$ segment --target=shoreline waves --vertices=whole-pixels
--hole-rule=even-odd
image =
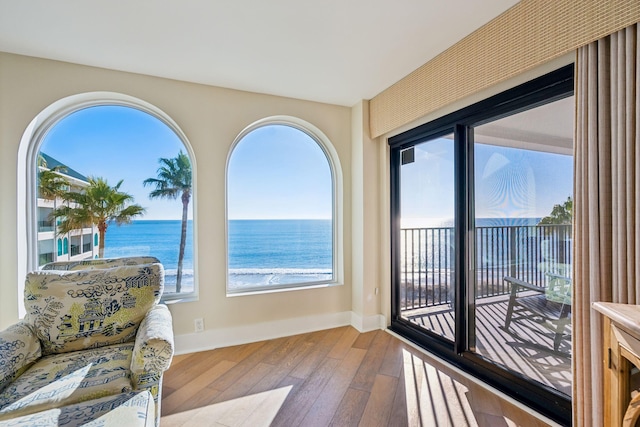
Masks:
[[[275,286],[294,283],[303,283],[327,281],[332,279],[333,248],[332,243],[332,225],[330,220],[229,220],[229,264],[228,281],[230,290]],[[105,245],[105,257],[144,256],[156,256],[165,266],[165,293],[175,293],[175,288],[181,224],[181,220],[136,220],[131,223],[119,226],[112,225],[108,228]],[[182,292],[192,292],[194,288],[192,220],[187,223],[187,238],[183,263]]]

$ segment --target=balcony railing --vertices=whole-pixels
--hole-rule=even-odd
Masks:
[[[54,230],[54,226],[53,221],[49,220],[41,220],[43,221],[38,221],[38,231],[41,232],[47,232],[52,231]]]
[[[571,225],[542,225],[540,226],[505,226],[477,227],[475,237],[475,298],[481,298],[507,294],[510,290],[503,280],[504,276],[512,276],[541,287],[545,285],[545,272],[556,269],[558,265],[571,265]],[[454,264],[455,260],[453,228],[441,227],[439,228],[410,228],[401,230],[401,309],[406,310],[452,303],[454,292]],[[569,274],[565,270],[560,274]]]
[[[40,254],[39,255],[39,263],[38,265],[40,266],[53,261],[53,253],[42,253]]]

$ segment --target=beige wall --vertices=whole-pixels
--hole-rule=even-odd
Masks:
[[[17,160],[19,143],[26,127],[42,110],[57,100],[83,92],[104,91],[121,93],[146,101],[168,114],[184,132],[192,147],[197,168],[195,179],[196,186],[197,268],[200,296],[198,301],[172,304],[171,309],[174,316],[174,330],[177,335],[193,333],[193,318],[204,317],[206,330],[247,326],[289,319],[348,312],[352,310],[351,175],[351,109],[342,107],[238,91],[15,55],[0,53],[0,229],[0,330],[17,320],[18,283],[23,280],[18,268],[18,237],[16,233],[18,193],[17,186]],[[340,158],[343,178],[344,260],[344,286],[228,298],[225,294],[226,266],[225,253],[225,168],[228,152],[235,137],[248,125],[260,119],[277,115],[295,116],[316,126],[331,140]]]
[[[352,107],[352,233],[351,238],[353,247],[352,266],[353,270],[352,279],[353,312],[364,319],[370,319],[381,312],[380,304],[381,294],[390,288],[380,289],[381,251],[379,235],[381,231],[380,212],[381,189],[379,178],[381,169],[379,167],[379,141],[372,140],[369,136],[369,106],[367,101],[363,101]],[[363,329],[369,329],[364,325]]]

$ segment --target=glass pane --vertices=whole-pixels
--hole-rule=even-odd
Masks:
[[[452,341],[455,337],[454,288],[454,150],[453,135],[444,137],[422,143],[404,151],[402,155],[400,174],[401,211],[400,268],[400,308],[401,316],[425,329]]]
[[[475,352],[506,368],[567,394],[571,393],[571,227],[573,188],[572,136],[573,132],[573,97],[570,97],[474,128],[475,269],[469,292],[475,292],[475,333],[470,344]]]
[[[37,208],[39,265],[51,262],[70,262],[104,257],[155,256],[163,263],[165,270],[164,298],[194,292],[193,201],[191,164],[183,142],[173,130],[157,117],[134,108],[115,105],[100,105],[75,111],[64,117],[51,128],[44,139],[35,164],[38,180]],[[108,198],[112,201],[105,206],[101,195],[106,192],[118,197]],[[104,235],[99,235],[100,224],[107,224]],[[55,252],[46,242],[55,240]],[[124,216],[130,223],[119,221]],[[186,205],[186,217],[182,216]]]
[[[319,142],[306,132],[288,125],[272,124],[256,128],[244,136],[235,147],[229,161],[227,181],[228,241],[228,293],[237,293],[259,291],[331,283],[335,281],[334,242],[334,199],[332,170],[328,157]]]

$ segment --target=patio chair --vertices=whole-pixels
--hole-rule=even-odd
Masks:
[[[545,273],[547,280],[547,286],[543,288],[506,275],[503,280],[511,285],[511,292],[504,327],[507,332],[512,321],[529,320],[543,325],[552,331],[555,351],[559,349],[562,339],[565,335],[565,327],[571,323],[571,279],[561,275],[550,273]]]

